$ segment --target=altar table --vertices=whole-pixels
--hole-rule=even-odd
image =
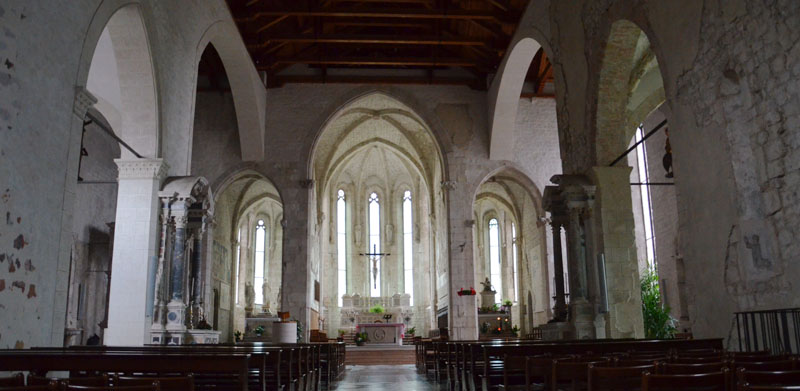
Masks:
[[[367,339],[366,344],[379,345],[402,345],[404,329],[406,325],[398,323],[369,323],[367,324],[358,324],[356,328],[357,332],[365,332],[367,335]]]

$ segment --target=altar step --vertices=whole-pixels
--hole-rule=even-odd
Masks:
[[[355,333],[348,333],[343,335],[343,340],[348,346],[351,345],[355,346]],[[402,344],[405,346],[413,346],[414,344],[413,338],[415,337],[406,334],[404,336]]]
[[[411,346],[395,346],[365,345],[363,346],[348,346],[346,350],[346,357],[345,361],[346,365],[406,365],[415,363],[415,349]]]

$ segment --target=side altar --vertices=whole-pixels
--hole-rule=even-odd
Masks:
[[[358,324],[355,329],[359,332],[363,332],[367,334],[367,339],[366,343],[369,345],[402,345],[403,335],[405,329],[405,325],[401,323],[370,323],[366,324]]]

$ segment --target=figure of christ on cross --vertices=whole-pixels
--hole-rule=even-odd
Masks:
[[[378,266],[380,261],[383,257],[390,256],[390,253],[377,253],[377,246],[373,245],[372,252],[364,253],[360,253],[361,256],[366,256],[370,257],[372,264],[373,289],[377,289],[377,277],[379,269]]]

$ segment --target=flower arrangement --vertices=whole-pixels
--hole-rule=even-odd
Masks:
[[[360,346],[364,344],[367,340],[367,333],[365,332],[359,332],[361,333],[356,333],[354,340],[358,346]]]
[[[264,329],[265,330],[263,326],[259,325],[254,330],[255,335],[260,337],[264,333]]]
[[[412,327],[405,332],[413,337],[416,331],[416,328],[414,327]]]
[[[470,289],[465,289],[463,288],[456,292],[460,296],[472,296],[476,295],[476,292],[473,287],[468,288]]]

